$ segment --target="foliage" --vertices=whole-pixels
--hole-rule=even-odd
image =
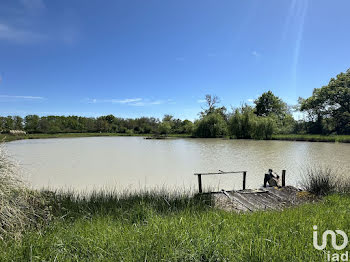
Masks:
[[[310,132],[315,133],[330,133],[335,132],[338,134],[350,134],[350,69],[345,73],[339,73],[336,77],[331,79],[328,85],[313,90],[312,96],[306,99],[300,98],[299,102],[300,104],[300,110],[308,113],[309,120],[312,124],[309,129]]]
[[[220,137],[227,135],[227,124],[225,120],[222,116],[221,114],[215,112],[207,115],[203,117],[195,122],[194,132],[194,136],[199,137],[213,138]]]
[[[222,106],[223,107],[218,107],[219,102],[220,104],[220,98],[215,95],[211,95],[207,94],[205,97],[206,104],[205,108],[202,108],[202,110],[200,113],[201,118],[202,118],[209,115],[213,113],[220,114],[222,118],[226,121],[227,121],[227,111],[226,107]]]
[[[270,139],[274,131],[274,122],[272,118],[268,117],[259,117],[254,113],[254,109],[248,105],[244,105],[239,109],[237,108],[231,116],[229,120],[229,134],[235,138],[239,138],[250,139],[250,138],[257,139]]]
[[[0,131],[6,133],[12,130],[24,130],[31,134],[39,133],[46,134],[69,133],[115,133],[138,134],[148,134],[160,132],[163,134],[192,134],[193,130],[193,124],[191,121],[187,120],[174,119],[173,116],[167,115],[164,116],[163,121],[150,117],[144,117],[133,119],[128,119],[118,118],[112,115],[102,116],[97,118],[73,116],[49,116],[27,115],[24,120],[21,117],[17,116],[0,117]]]
[[[256,106],[255,109],[255,113],[259,116],[268,116],[275,115],[279,117],[281,119],[288,113],[287,104],[280,99],[280,98],[276,96],[270,91],[264,93],[257,99],[254,102]]]

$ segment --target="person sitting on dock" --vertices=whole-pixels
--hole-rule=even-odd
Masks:
[[[276,187],[278,186],[279,178],[279,177],[276,173],[276,177],[273,173],[273,170],[271,169],[269,169],[267,174],[265,174],[264,183],[264,187],[266,187],[266,183],[268,182],[269,186]]]

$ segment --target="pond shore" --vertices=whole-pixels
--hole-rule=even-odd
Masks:
[[[20,135],[0,134],[0,141],[8,142],[11,141],[29,139],[36,139],[59,138],[66,138],[89,137],[96,137],[103,136],[101,137],[122,136],[133,136],[152,137],[152,134],[138,134],[116,133],[58,133],[56,134],[32,134]],[[273,135],[270,140],[295,141],[321,142],[329,142],[350,143],[350,135],[328,135],[300,134],[288,134],[284,135]],[[170,134],[166,137],[173,138],[196,138],[192,136],[187,134]]]

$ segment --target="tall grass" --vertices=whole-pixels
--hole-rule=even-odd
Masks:
[[[324,196],[335,193],[350,193],[350,177],[342,175],[340,172],[330,168],[326,166],[318,166],[316,167],[309,167],[304,170],[304,174],[301,183],[303,189],[317,196]]]
[[[12,237],[19,238],[24,230],[30,225],[37,225],[38,220],[49,217],[45,207],[44,199],[40,195],[38,192],[28,189],[21,176],[19,166],[13,161],[9,157],[5,149],[3,144],[0,144],[0,238]]]
[[[112,211],[108,216],[105,212],[93,212],[86,216],[79,216],[72,218],[67,215],[56,219],[44,231],[28,231],[21,242],[9,241],[5,243],[0,243],[0,257],[2,261],[238,261],[323,261],[324,253],[315,249],[312,244],[313,225],[318,225],[320,232],[327,229],[341,229],[348,232],[349,228],[348,220],[350,200],[348,196],[333,195],[327,197],[323,200],[316,203],[303,205],[281,211],[272,211],[238,214],[210,208],[202,210],[189,208],[179,209],[175,212],[158,212],[156,208],[145,205],[143,211],[139,213],[126,207],[124,211],[135,215],[115,216]],[[330,213],[334,219],[330,220]]]
[[[198,195],[194,195],[189,191],[177,191],[155,190],[119,193],[115,191],[101,190],[87,194],[77,193],[73,191],[69,192],[59,191],[53,192],[47,191],[43,193],[48,201],[54,217],[64,217],[72,219],[76,219],[82,217],[107,216],[111,216],[122,221],[128,221],[132,223],[145,222],[147,218],[153,214],[165,215],[174,214],[186,210],[190,212],[200,212],[208,210],[211,206],[211,198],[209,194]]]

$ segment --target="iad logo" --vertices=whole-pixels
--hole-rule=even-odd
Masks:
[[[344,231],[340,230],[335,230],[335,232],[331,230],[326,230],[322,235],[322,243],[320,246],[318,243],[318,236],[317,227],[315,224],[313,227],[314,230],[313,235],[313,245],[315,249],[320,250],[324,250],[327,246],[327,238],[329,234],[331,237],[331,241],[332,247],[336,250],[343,250],[348,244],[348,237],[346,233]],[[348,250],[344,253],[340,254],[336,253],[331,254],[330,250],[326,253],[327,255],[327,261],[349,261]],[[342,244],[338,245],[339,240],[337,244],[337,234],[341,236],[343,241],[342,240]]]

